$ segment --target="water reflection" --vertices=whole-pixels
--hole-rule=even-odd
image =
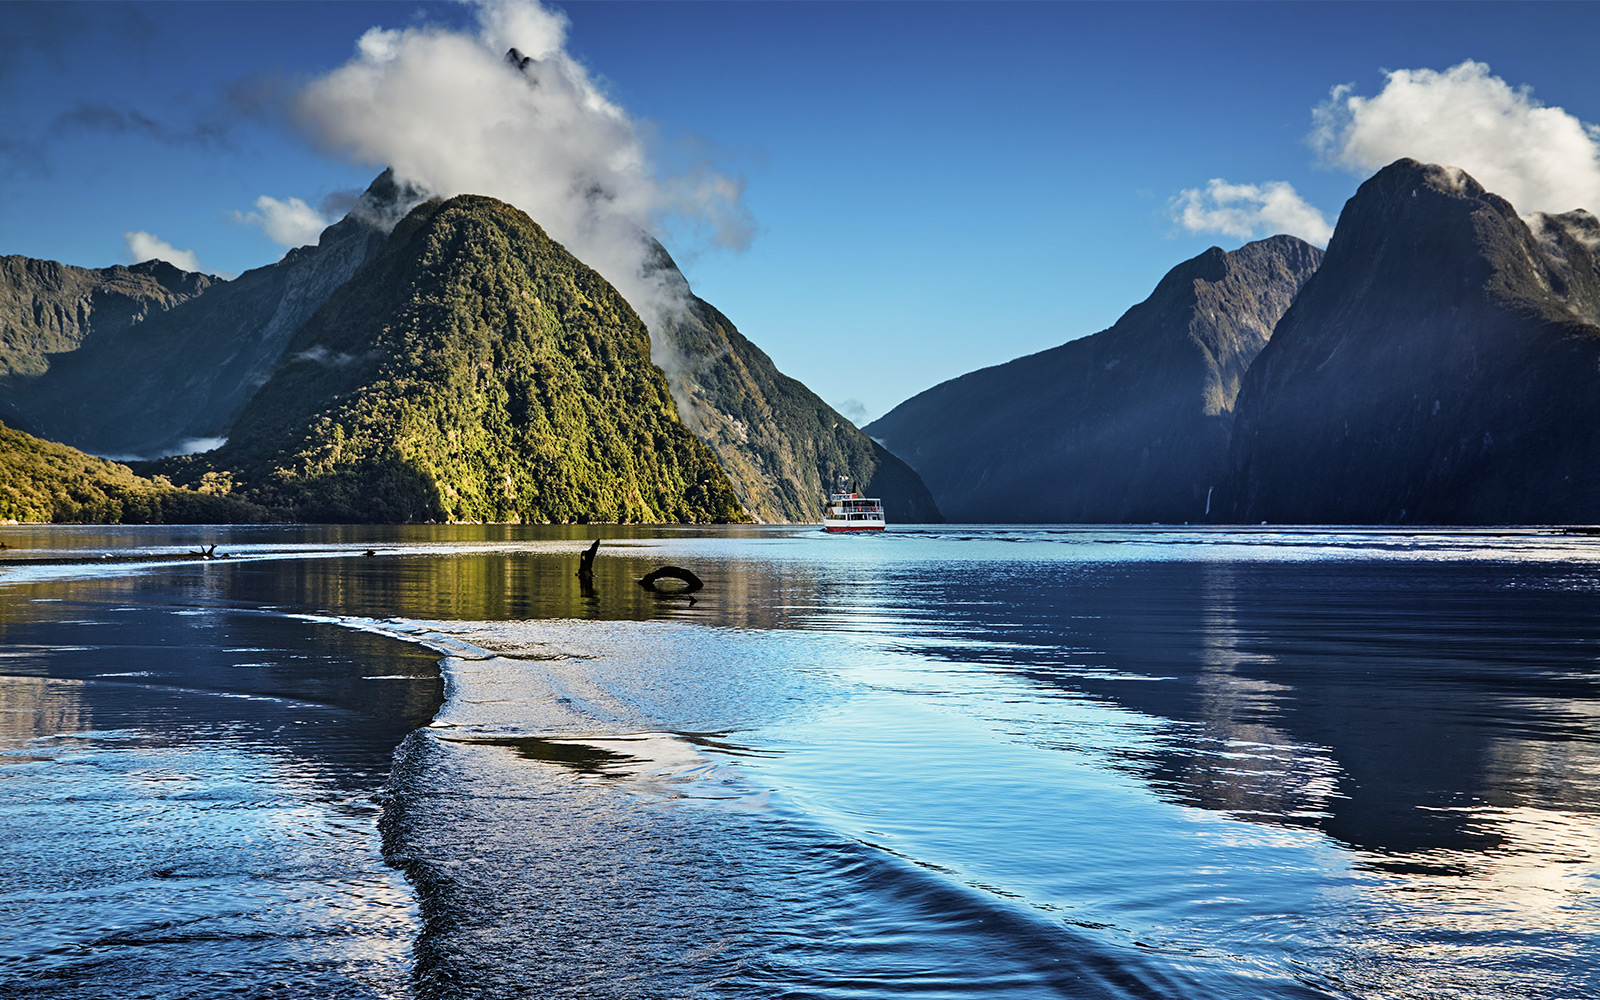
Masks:
[[[490,527],[373,529],[217,529],[239,558],[0,588],[0,732],[12,769],[50,757],[43,736],[133,731],[174,741],[220,740],[253,762],[211,761],[211,770],[354,798],[373,789],[404,739],[386,846],[441,914],[420,944],[423,992],[443,996],[482,976],[488,996],[525,994],[533,939],[548,995],[715,994],[883,995],[891,989],[1070,995],[1079,974],[1108,996],[1289,995],[1303,983],[1329,995],[1576,996],[1592,981],[1600,865],[1600,606],[1593,602],[1597,546],[1543,535],[979,529],[839,542],[796,531]],[[182,530],[32,533],[30,552],[195,544]],[[163,771],[122,776],[142,799],[178,798],[206,784],[206,770],[171,758]],[[635,581],[663,563],[691,566],[707,583],[695,602],[657,599]],[[439,654],[465,698],[420,734],[440,705]],[[577,577],[578,554],[594,536],[605,537],[591,583]],[[928,974],[943,953],[983,966],[972,976]],[[741,803],[721,813],[665,805],[674,796]],[[381,633],[432,645],[407,651]]]

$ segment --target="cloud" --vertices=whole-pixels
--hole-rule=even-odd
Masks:
[[[640,125],[605,95],[584,66],[565,51],[567,23],[563,15],[529,0],[478,0],[475,33],[430,26],[367,30],[348,63],[306,85],[293,102],[297,123],[321,146],[373,167],[392,166],[400,179],[442,197],[470,192],[499,198],[525,211],[555,239],[613,283],[652,326],[679,304],[668,284],[652,276],[648,234],[682,227],[719,246],[744,247],[753,231],[740,182],[701,164],[664,178],[653,168]],[[507,61],[513,47],[519,59]]]
[[[1319,210],[1305,201],[1288,182],[1276,181],[1259,184],[1231,184],[1220,178],[1212,178],[1204,189],[1184,189],[1169,207],[1172,218],[1191,233],[1213,232],[1245,240],[1286,232],[1320,246],[1326,245],[1334,230]]]
[[[848,398],[834,406],[835,411],[849,420],[858,427],[869,421],[869,412],[865,406],[860,400],[853,398]]]
[[[1526,87],[1516,89],[1492,74],[1487,64],[1469,60],[1443,72],[1424,69],[1388,71],[1384,88],[1375,98],[1357,96],[1352,85],[1334,86],[1328,99],[1314,110],[1312,144],[1329,164],[1367,173],[1403,157],[1463,168],[1491,191],[1509,199],[1522,212],[1564,212],[1579,207],[1600,211],[1600,128],[1582,121],[1560,108],[1542,105]]]
[[[109,104],[86,102],[56,116],[50,127],[50,134],[61,134],[73,131],[83,131],[138,135],[170,145],[226,145],[230,122],[214,116],[198,119],[183,128],[175,128],[132,108],[120,108]]]
[[[166,261],[185,271],[206,273],[195,253],[191,250],[178,250],[169,243],[150,233],[142,231],[130,231],[124,233],[130,262],[137,263],[155,259]]]
[[[234,220],[244,224],[261,226],[267,236],[282,246],[292,248],[317,243],[322,231],[333,221],[300,199],[291,197],[286,202],[264,195],[256,200],[256,211],[245,213],[233,212]]]

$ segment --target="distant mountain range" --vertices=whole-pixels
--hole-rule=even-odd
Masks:
[[[1326,253],[1281,235],[1226,254],[1215,248],[1169,272],[1152,295],[1104,332],[935,386],[864,428],[920,472],[946,514],[958,521],[1140,521],[1250,523],[1594,523],[1600,519],[1600,223],[1586,211],[1525,217],[1460,170],[1401,159],[1369,179],[1347,203]]]
[[[228,282],[156,262],[92,270],[15,256],[0,263],[0,519],[599,520],[817,520],[824,490],[842,478],[883,499],[898,523],[951,518],[967,522],[1594,523],[1600,516],[1600,226],[1588,212],[1524,216],[1460,170],[1401,159],[1366,181],[1346,205],[1326,252],[1284,235],[1183,261],[1110,329],[928,389],[861,431],[791,378],[690,287],[663,248],[653,265],[684,306],[651,334],[618,292],[509,205],[474,196],[425,203],[386,173],[316,245]],[[178,455],[128,471],[66,448],[119,456]]]
[[[686,309],[657,332],[658,352],[671,355],[670,385],[652,364],[649,338],[634,311],[610,285],[555,244],[526,216],[490,198],[427,204],[385,171],[346,218],[325,230],[318,243],[227,282],[156,262],[94,271],[17,257],[0,259],[0,420],[43,438],[126,460],[200,453],[136,466],[215,493],[221,484],[283,517],[319,520],[820,520],[823,490],[844,478],[881,495],[900,523],[941,519],[919,477],[795,380],[786,377],[720,313],[694,295],[663,249],[656,264],[680,290]]]
[[[1235,399],[1247,368],[1266,344],[1276,323],[1323,258],[1321,250],[1290,236],[1275,236],[1226,253],[1216,247],[1172,269],[1145,301],[1131,308],[1109,329],[1039,353],[953,379],[909,399],[864,429],[920,472],[947,517],[964,522],[1099,522],[1200,521],[1226,478]]]
[[[418,200],[384,172],[345,219],[324,231],[317,245],[292,250],[277,263],[248,271],[231,281],[184,273],[163,261],[92,271],[12,257],[13,265],[0,273],[0,371],[12,372],[0,379],[0,418],[28,432],[104,456],[143,457],[171,454],[226,436],[241,407],[268,378],[295,330],[382,246],[395,204]],[[58,271],[73,276],[72,285],[39,279]],[[61,287],[73,288],[75,299],[62,304]],[[54,319],[73,307],[74,323]],[[26,353],[10,346],[33,345]]]

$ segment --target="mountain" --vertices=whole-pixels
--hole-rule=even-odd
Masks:
[[[48,370],[53,356],[79,349],[93,335],[98,341],[114,338],[141,322],[205,291],[217,279],[183,271],[161,260],[99,269],[88,269],[18,256],[0,256],[0,378],[40,376]]]
[[[0,423],[0,522],[111,523],[234,523],[264,521],[267,512],[237,498],[226,496],[222,481],[214,475],[197,490],[175,488],[169,481],[137,477],[129,468],[56,443],[44,441]]]
[[[1291,236],[1276,236],[1227,252],[1214,247],[1170,270],[1147,299],[1131,308],[1111,328],[1051,349],[949,380],[910,399],[864,429],[917,470],[948,517],[965,522],[1177,522],[1204,519],[1212,490],[1226,478],[1235,399],[1247,368],[1268,341],[1274,326],[1321,261],[1322,251]]]
[[[19,257],[0,260],[0,413],[18,427],[101,454],[132,458],[190,453],[238,436],[234,421],[282,362],[291,339],[325,302],[379,252],[394,224],[423,196],[385,171],[347,217],[324,231],[317,245],[292,250],[280,261],[225,282],[156,262],[93,271]],[[901,522],[940,521],[938,510],[917,475],[798,382],[784,375],[719,312],[695,296],[665,250],[657,246],[657,275],[686,306],[657,333],[656,356],[664,364],[684,422],[708,443],[730,477],[739,500],[759,521],[814,521],[820,519],[823,491],[843,476],[883,499]],[[200,461],[175,465],[174,471],[222,467]],[[229,454],[258,453],[250,441]],[[494,503],[471,501],[473,509],[492,509]]]
[[[1592,523],[1600,518],[1600,224],[1586,212],[1520,218],[1513,206],[1458,169],[1401,159],[1363,183],[1344,208],[1321,269],[1308,282],[1247,374],[1238,398],[1230,486],[1222,514],[1240,521],[1363,523]]]
[[[712,452],[679,419],[666,380],[650,360],[650,334],[614,287],[555,243],[522,212],[488,197],[464,196],[420,205],[395,227],[380,250],[299,327],[270,376],[241,412],[223,448],[156,466],[187,482],[206,470],[232,471],[238,493],[275,510],[314,521],[738,521],[745,515]]]
[[[19,257],[0,258],[0,411],[19,428],[99,454],[138,456],[173,454],[227,434],[234,417],[271,371],[296,329],[381,246],[398,208],[413,205],[419,196],[385,171],[364,194],[351,214],[324,231],[317,245],[293,249],[281,260],[228,281],[186,273],[160,261],[93,271]]]
[[[842,478],[855,482],[864,494],[883,499],[888,516],[897,523],[938,523],[944,518],[919,476],[798,381],[781,373],[762,350],[745,338],[725,315],[695,295],[664,248],[655,246],[655,274],[685,307],[659,324],[655,355],[673,388],[684,421],[714,450],[744,507],[758,520],[769,522],[820,522],[824,496]]]

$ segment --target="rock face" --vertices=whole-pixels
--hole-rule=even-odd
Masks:
[[[1321,261],[1322,251],[1293,237],[1275,236],[1227,253],[1215,247],[1169,271],[1150,296],[1107,330],[1034,355],[965,375],[918,394],[864,429],[920,473],[944,513],[953,520],[973,522],[1194,522],[1205,518],[1212,491],[1225,481],[1235,398],[1245,371],[1267,342],[1277,321]]]
[[[136,324],[196,296],[216,282],[213,277],[185,272],[167,263],[153,260],[131,266],[89,269],[18,256],[0,257],[0,378],[33,377],[43,375],[59,355],[77,350],[90,341],[103,342],[118,338]]]
[[[1511,205],[1459,170],[1401,159],[1366,181],[1345,207],[1321,268],[1307,284],[1246,376],[1239,396],[1224,517],[1246,522],[1359,523],[1590,523],[1600,520],[1600,243],[1600,224],[1585,211],[1523,220]]]
[[[399,210],[421,199],[386,173],[370,187],[352,213],[324,231],[317,245],[291,250],[280,262],[246,272],[230,282],[186,273],[160,261],[94,272],[25,258],[6,258],[0,273],[0,316],[5,324],[0,349],[0,394],[6,417],[33,433],[99,454],[150,457],[182,451],[190,441],[223,437],[245,402],[266,379],[295,330],[380,247]]]
[[[667,374],[685,421],[715,452],[746,509],[758,520],[769,522],[820,522],[825,493],[842,478],[855,482],[864,494],[881,498],[892,523],[938,523],[944,518],[919,476],[798,381],[781,373],[762,350],[745,338],[725,315],[695,295],[664,249],[657,247],[658,274],[687,308],[665,321],[657,332],[655,358]]]
[[[313,521],[726,521],[746,518],[712,452],[679,419],[665,377],[651,362],[648,330],[615,288],[549,238],[522,212],[490,198],[462,196],[419,206],[396,227],[379,252],[300,326],[273,373],[240,414],[228,443],[218,451],[162,464],[173,477],[189,483],[205,471],[232,473],[237,492],[275,511]]]

